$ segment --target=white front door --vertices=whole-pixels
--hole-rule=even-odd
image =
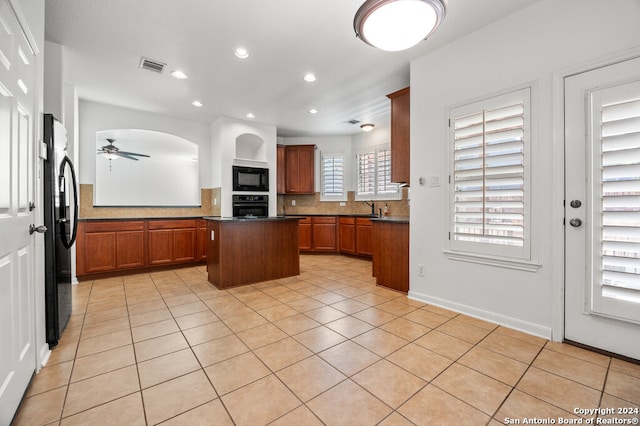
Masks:
[[[565,339],[640,360],[640,57],[599,68],[565,78],[565,260]]]
[[[34,257],[35,237],[30,235],[29,228],[34,216],[28,205],[34,201],[34,140],[36,101],[36,84],[35,55],[11,6],[7,0],[0,0],[0,424],[9,424],[36,367],[35,340],[35,322]]]

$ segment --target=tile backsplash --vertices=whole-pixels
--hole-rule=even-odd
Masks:
[[[355,214],[371,214],[371,207],[366,204],[362,201],[355,201],[355,191],[348,191],[348,199],[342,207],[339,202],[334,202],[320,201],[320,193],[304,195],[296,194],[278,195],[277,200],[278,200],[277,211],[279,215],[314,214],[342,215]],[[383,209],[386,203],[389,216],[409,216],[409,207],[408,194],[409,188],[405,187],[402,190],[402,200],[383,200],[375,201],[375,213],[378,214],[379,209]],[[292,206],[292,201],[295,201],[296,206]]]
[[[93,201],[93,195],[94,193],[92,184],[80,184],[80,219],[127,218],[177,217],[220,216],[220,204],[214,205],[213,199],[220,199],[220,188],[201,188],[201,206],[197,207],[95,207]]]

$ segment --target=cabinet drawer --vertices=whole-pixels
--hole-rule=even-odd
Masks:
[[[340,216],[339,221],[340,224],[351,225],[355,224],[355,218],[351,217],[341,217]]]
[[[311,217],[306,217],[300,220],[299,221],[300,224],[311,224]]]
[[[372,225],[372,221],[368,218],[356,218],[356,224],[362,226],[370,226]]]
[[[149,230],[156,229],[169,229],[192,228],[196,228],[196,219],[189,219],[187,220],[159,220],[149,221]]]
[[[135,231],[144,230],[144,221],[106,221],[104,222],[100,221],[98,222],[85,222],[84,229],[85,233],[106,232],[129,231]]]
[[[337,218],[335,217],[314,217],[313,219],[313,223],[316,224],[335,224]]]

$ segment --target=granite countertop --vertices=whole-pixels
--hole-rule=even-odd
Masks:
[[[372,217],[371,219],[372,221],[383,222],[388,222],[409,224],[410,223],[410,219],[408,216],[384,216],[380,217]]]
[[[203,219],[207,220],[223,222],[229,222],[266,221],[272,221],[295,220],[300,220],[301,216],[280,216],[258,217],[222,217],[213,216],[209,217],[203,217]]]

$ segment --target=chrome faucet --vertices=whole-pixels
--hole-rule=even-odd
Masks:
[[[375,216],[375,204],[373,200],[369,201],[363,201],[363,203],[371,207],[371,215],[374,216]]]

